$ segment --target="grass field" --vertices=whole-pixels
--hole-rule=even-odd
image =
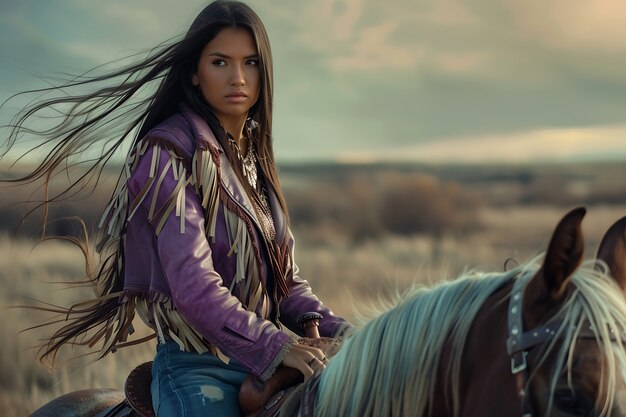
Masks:
[[[328,239],[331,243],[307,242],[305,230],[296,230],[296,236],[300,235],[298,250],[298,261],[303,277],[308,279],[318,295],[337,313],[354,320],[358,311],[367,314],[367,305],[376,304],[378,296],[384,297],[417,283],[435,283],[441,280],[454,278],[466,267],[488,270],[500,270],[506,258],[527,259],[544,249],[551,230],[562,214],[562,209],[534,207],[536,208],[484,209],[479,214],[485,226],[482,230],[463,237],[442,236],[436,239],[428,236],[392,237],[355,245],[340,239]],[[0,404],[5,416],[26,416],[43,403],[63,393],[87,387],[120,387],[132,367],[152,357],[154,347],[152,342],[120,351],[92,364],[89,358],[69,359],[84,352],[66,351],[57,364],[58,370],[53,374],[35,360],[35,352],[32,348],[46,332],[35,330],[19,333],[23,329],[41,322],[49,315],[26,309],[6,309],[10,305],[31,304],[32,298],[66,306],[89,294],[90,289],[65,289],[65,285],[51,283],[70,278],[79,279],[82,272],[82,257],[73,247],[57,243],[46,243],[33,249],[33,241],[28,240],[13,242],[6,238],[0,240],[0,286],[2,290],[3,319],[0,324],[3,337],[0,361]],[[604,230],[616,219],[626,213],[626,207],[595,207],[587,216],[585,228],[590,254]],[[138,335],[147,331],[138,324]]]
[[[520,168],[509,170],[418,173],[363,171],[353,168],[345,172],[302,172],[299,177],[287,169],[287,198],[292,210],[297,262],[301,270],[301,276],[309,281],[318,296],[338,314],[354,321],[381,297],[385,298],[414,284],[432,284],[458,276],[464,269],[501,270],[506,259],[528,260],[545,249],[552,229],[568,208],[583,203],[592,204],[584,224],[588,256],[592,254],[602,234],[611,223],[626,214],[626,203],[615,178],[624,178],[624,169],[597,170],[584,167],[573,171],[525,171]],[[0,307],[3,313],[0,325],[2,352],[0,356],[0,408],[4,417],[25,416],[47,401],[69,391],[91,387],[121,388],[127,375],[133,367],[153,356],[154,342],[122,350],[93,364],[93,356],[71,359],[86,353],[66,349],[58,359],[54,373],[36,361],[36,347],[51,329],[22,331],[50,319],[50,314],[11,306],[34,304],[35,299],[58,305],[68,306],[90,296],[90,288],[71,288],[55,282],[80,279],[84,270],[83,259],[78,250],[67,244],[49,242],[36,246],[33,239],[11,239],[0,236]],[[12,195],[6,191],[1,196],[0,226],[15,220],[20,208],[6,203]],[[393,225],[380,219],[401,215],[406,223],[419,217],[411,233],[394,233]],[[93,223],[93,210],[82,204],[76,214],[90,213]],[[137,338],[149,332],[141,323],[137,323]],[[380,196],[396,198],[397,206],[390,205]],[[102,194],[86,202],[105,201]],[[313,207],[304,198],[316,196]],[[20,190],[19,198],[29,195],[26,190]],[[550,195],[542,205],[542,195]],[[27,230],[37,230],[32,222]],[[401,211],[403,204],[414,204]]]

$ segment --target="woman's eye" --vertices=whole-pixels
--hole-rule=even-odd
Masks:
[[[213,61],[213,65],[219,66],[223,66],[227,64],[226,63],[224,60],[220,59],[217,59]]]
[[[249,65],[257,65],[259,64],[259,60],[257,59],[251,59],[247,60],[246,64]]]

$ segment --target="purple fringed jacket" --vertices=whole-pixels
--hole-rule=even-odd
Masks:
[[[322,336],[336,336],[351,327],[347,321],[334,315],[312,292],[307,282],[298,277],[293,257],[294,241],[273,189],[269,186],[269,201],[276,230],[275,249],[284,269],[289,295],[279,300],[268,257],[268,247],[264,242],[254,208],[215,137],[204,120],[192,111],[185,108],[156,126],[136,145],[127,162],[127,182],[118,191],[105,213],[103,220],[106,233],[120,242],[123,254],[124,289],[120,298],[119,321],[123,322],[136,311],[161,339],[175,340],[184,350],[202,352],[210,350],[225,361],[232,358],[242,363],[264,381],[270,377],[295,341],[277,326],[279,321],[298,334],[303,333],[295,321],[303,313],[313,311],[321,313],[320,332]]]

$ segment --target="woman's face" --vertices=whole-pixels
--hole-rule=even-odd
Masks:
[[[256,46],[253,37],[246,29],[236,28],[225,28],[219,32],[215,38],[205,45],[199,60],[197,71],[192,78],[193,85],[199,87],[202,94],[206,100],[215,110],[223,124],[234,123],[247,117],[248,111],[256,102],[259,96],[260,78],[259,60]]]

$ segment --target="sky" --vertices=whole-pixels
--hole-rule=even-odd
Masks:
[[[539,162],[626,159],[626,2],[613,0],[252,0],[246,2],[258,13],[268,29],[274,57],[275,94],[274,127],[275,151],[279,162],[333,160],[348,162],[395,160],[441,163]],[[41,78],[57,71],[82,72],[95,66],[152,47],[173,36],[183,33],[206,2],[159,0],[0,0],[0,100],[22,89],[45,86]],[[0,121],[12,111],[10,105],[0,110]]]

